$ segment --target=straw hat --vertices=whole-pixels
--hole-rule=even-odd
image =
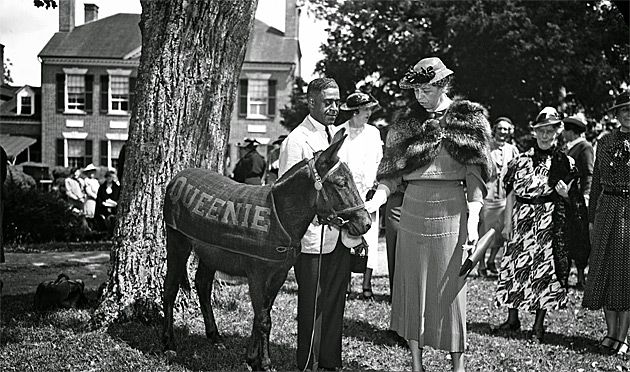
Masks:
[[[350,111],[359,110],[365,108],[369,108],[380,105],[375,98],[368,94],[360,92],[356,92],[348,96],[345,103],[341,105],[340,110],[346,111]]]
[[[411,89],[422,86],[422,85],[431,84],[441,80],[454,73],[452,70],[448,69],[440,59],[436,57],[428,57],[420,60],[416,65],[409,69],[405,75],[401,80],[399,84],[401,89]]]
[[[558,113],[555,108],[551,107],[544,107],[537,116],[534,123],[532,127],[535,129],[540,127],[552,125],[556,125],[562,123]]]

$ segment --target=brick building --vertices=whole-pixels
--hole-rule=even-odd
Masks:
[[[120,149],[127,139],[131,108],[134,102],[134,89],[141,50],[141,37],[138,25],[140,14],[118,14],[98,20],[98,6],[85,3],[85,24],[75,27],[74,0],[60,0],[59,5],[59,32],[55,33],[39,54],[42,64],[42,128],[41,132],[42,161],[50,165],[84,166],[90,163],[110,167],[116,166]],[[288,104],[294,79],[300,72],[300,53],[298,41],[298,14],[295,0],[286,0],[285,29],[284,33],[257,20],[251,35],[239,83],[238,95],[232,117],[229,155],[236,160],[237,153],[236,144],[246,137],[255,137],[264,145],[286,132],[280,125],[279,109]],[[266,154],[264,146],[260,152]]]

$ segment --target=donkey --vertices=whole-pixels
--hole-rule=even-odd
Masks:
[[[299,253],[301,239],[316,215],[323,221],[347,229],[351,235],[361,235],[368,231],[371,221],[355,185],[349,168],[339,160],[337,153],[346,137],[343,133],[329,148],[295,165],[272,186],[256,186],[239,184],[209,170],[191,169],[180,172],[168,185],[163,213],[167,226],[167,270],[163,295],[164,317],[162,341],[166,350],[175,351],[173,331],[173,307],[180,285],[189,290],[186,264],[192,249],[197,253],[199,260],[195,283],[204,320],[206,337],[213,343],[221,343],[210,300],[214,274],[218,270],[231,275],[246,276],[254,314],[253,326],[247,350],[247,362],[253,370],[270,370],[269,338],[271,326],[271,309],[276,297]],[[222,194],[217,189],[226,190]]]

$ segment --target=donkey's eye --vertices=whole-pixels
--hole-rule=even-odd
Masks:
[[[335,181],[335,185],[339,187],[346,188],[348,184],[346,180],[342,179],[340,180]]]

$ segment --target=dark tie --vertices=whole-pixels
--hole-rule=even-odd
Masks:
[[[332,140],[332,137],[329,129],[328,126],[325,126],[326,133],[328,142],[328,144],[330,144]]]

